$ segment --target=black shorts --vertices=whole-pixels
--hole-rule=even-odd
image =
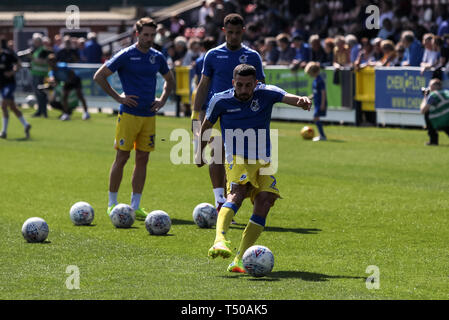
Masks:
[[[81,89],[82,87],[81,83],[81,79],[78,77],[74,77],[71,81],[65,82],[63,88],[64,91],[69,91],[73,89]]]

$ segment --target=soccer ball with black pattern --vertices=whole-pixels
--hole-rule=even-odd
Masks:
[[[28,218],[24,223],[22,227],[22,234],[26,241],[32,243],[40,242],[44,242],[47,238],[49,233],[49,228],[47,223],[41,218],[37,217]]]
[[[130,228],[133,224],[135,220],[136,216],[134,210],[127,204],[117,204],[112,210],[110,214],[110,218],[113,225],[118,228]]]
[[[90,225],[94,218],[94,210],[92,206],[90,204],[86,202],[81,201],[76,203],[71,207],[70,212],[70,218],[72,222],[76,225]]]
[[[274,256],[270,249],[264,246],[258,245],[254,245],[246,250],[242,258],[243,265],[248,274],[255,277],[261,277],[265,276],[272,271],[274,264]]]
[[[163,235],[167,234],[171,227],[171,220],[168,214],[165,212],[161,210],[157,210],[150,212],[147,216],[145,220],[145,225],[148,232],[152,235]]]
[[[193,213],[193,219],[196,225],[201,228],[210,228],[216,225],[216,224],[218,213],[215,207],[212,205],[208,203],[200,203],[194,208]]]

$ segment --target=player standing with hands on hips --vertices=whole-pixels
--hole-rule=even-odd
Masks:
[[[216,94],[212,97],[200,131],[200,146],[195,159],[198,167],[204,166],[203,151],[208,141],[208,132],[219,119],[224,143],[226,159],[227,198],[219,213],[216,228],[216,236],[213,246],[208,250],[208,255],[213,258],[220,256],[227,259],[232,253],[230,243],[227,239],[226,235],[232,220],[245,198],[250,197],[253,204],[253,213],[243,233],[240,245],[234,260],[228,267],[229,272],[245,272],[242,260],[244,252],[256,242],[264,228],[268,213],[275,201],[280,195],[275,176],[265,170],[270,166],[271,156],[270,123],[273,104],[281,102],[310,111],[311,103],[308,97],[303,97],[290,94],[275,86],[258,83],[255,69],[252,65],[242,64],[235,67],[232,84],[233,88]],[[234,141],[244,141],[247,136],[248,141],[240,145]]]
[[[205,56],[201,79],[200,80],[194,102],[194,110],[192,113],[192,126],[194,137],[198,135],[198,130],[203,121],[208,103],[214,94],[228,89],[232,87],[233,71],[236,66],[243,63],[251,65],[255,67],[257,80],[264,82],[265,76],[263,71],[262,60],[257,51],[251,49],[241,44],[245,30],[243,17],[234,13],[228,15],[224,19],[224,26],[222,29],[225,35],[225,43],[222,44],[208,51]],[[215,198],[215,204],[218,212],[226,200],[225,193],[225,171],[222,158],[217,162],[211,162],[209,165],[209,173]],[[222,137],[220,135],[212,137],[215,145],[223,145]]]
[[[165,58],[162,53],[152,48],[157,25],[151,18],[145,17],[137,21],[135,25],[137,39],[137,43],[121,50],[102,66],[94,75],[94,79],[102,88],[108,94],[121,105],[117,121],[114,147],[117,151],[115,160],[112,165],[110,172],[109,185],[109,197],[107,214],[110,214],[114,206],[118,204],[117,195],[123,174],[123,170],[133,148],[136,152],[135,163],[132,179],[132,185],[131,206],[136,214],[136,218],[144,220],[148,213],[139,206],[146,177],[146,170],[150,152],[155,149],[155,116],[157,111],[163,107],[175,85],[173,76],[169,69]],[[108,84],[107,77],[117,70],[123,89],[123,93],[119,94]],[[165,80],[162,94],[159,98],[155,97],[157,75],[158,71]]]

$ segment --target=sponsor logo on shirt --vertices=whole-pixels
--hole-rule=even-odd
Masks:
[[[226,111],[231,112],[236,112],[241,111],[241,108],[235,108],[233,109],[229,109]]]
[[[130,60],[141,60],[141,58],[139,57],[130,57]]]
[[[216,56],[217,59],[221,59],[228,58],[228,57],[226,54],[225,56],[221,55],[220,56]]]

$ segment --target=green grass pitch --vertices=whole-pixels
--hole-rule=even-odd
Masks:
[[[0,140],[0,238],[0,299],[283,299],[449,299],[449,196],[449,138],[440,133],[440,147],[425,147],[426,132],[418,130],[325,126],[330,141],[319,143],[303,140],[298,133],[304,124],[273,122],[272,129],[279,129],[279,169],[276,176],[283,199],[276,202],[267,219],[267,226],[257,243],[269,247],[275,255],[275,265],[271,275],[260,279],[225,272],[230,260],[209,260],[206,254],[214,239],[215,229],[199,229],[192,221],[192,209],[200,202],[214,202],[206,167],[199,169],[193,165],[175,165],[170,162],[170,150],[178,141],[170,141],[170,133],[177,128],[190,128],[190,120],[158,116],[156,150],[151,156],[142,205],[149,210],[164,209],[172,218],[172,228],[167,236],[149,236],[142,221],[136,221],[132,229],[115,229],[106,214],[109,169],[115,155],[113,144],[115,116],[95,113],[90,121],[81,121],[81,113],[76,113],[70,122],[57,121],[55,112],[50,119],[32,119],[31,140],[23,140],[23,128],[12,114],[7,140]],[[23,221],[32,216],[43,217],[51,227],[47,243],[29,244],[21,236]],[[69,208],[77,201],[88,201],[95,209],[94,225],[85,227],[74,226],[69,219]],[[243,229],[252,213],[250,203],[247,199],[235,218],[239,225],[231,227],[229,234],[233,246],[237,247]],[[126,166],[118,202],[130,202],[133,155]],[[79,268],[80,289],[69,290],[65,283],[71,274],[65,271],[70,264]],[[380,289],[367,289],[368,266],[378,266]],[[25,110],[26,117],[30,118],[31,110]]]

